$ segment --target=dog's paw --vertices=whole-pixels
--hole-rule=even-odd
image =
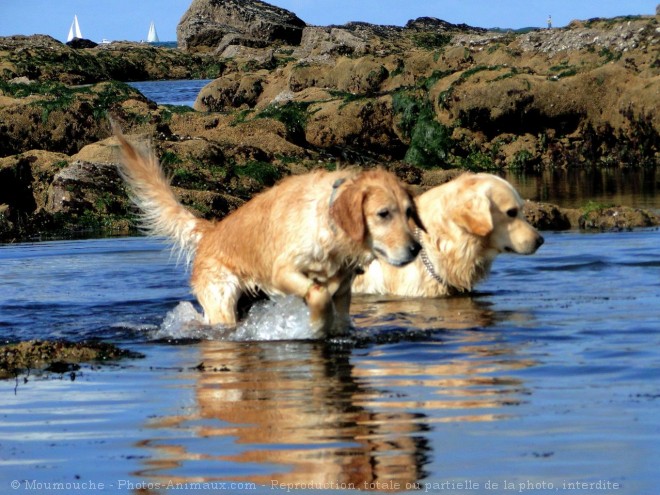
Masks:
[[[332,295],[326,286],[324,286],[314,283],[309,288],[305,297],[305,301],[310,308],[324,308],[330,304],[332,300]]]

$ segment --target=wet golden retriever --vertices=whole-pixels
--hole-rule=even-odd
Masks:
[[[429,190],[422,194],[416,199],[419,216],[428,230],[417,234],[423,250],[414,262],[403,268],[390,267],[376,260],[365,267],[365,273],[355,278],[352,291],[359,293],[382,294],[415,297],[436,297],[471,291],[477,283],[488,275],[492,263],[498,254],[505,252],[521,254],[532,254],[543,244],[544,238],[526,220],[523,213],[524,202],[511,184],[499,177],[486,173],[474,174],[466,173],[447,183]]]
[[[413,261],[421,248],[415,237],[415,223],[421,227],[411,195],[393,174],[380,169],[365,171],[318,171],[285,179],[270,189],[258,195],[217,223],[196,217],[178,202],[154,154],[135,148],[116,130],[123,154],[120,172],[129,186],[133,200],[143,213],[142,224],[149,233],[169,237],[192,264],[191,284],[193,292],[203,309],[206,324],[234,326],[237,322],[237,305],[241,295],[262,292],[268,295],[294,295],[304,299],[310,310],[311,330],[318,337],[339,333],[350,325],[351,284],[356,268],[369,263],[374,257],[394,266],[402,266]]]

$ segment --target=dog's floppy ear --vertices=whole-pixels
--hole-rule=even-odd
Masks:
[[[366,192],[363,188],[355,185],[349,185],[332,203],[330,209],[330,214],[333,221],[353,240],[357,242],[363,242],[366,236],[366,227],[363,210],[363,205]]]
[[[466,201],[455,205],[453,217],[456,223],[467,231],[475,235],[483,237],[491,233],[493,229],[493,222],[490,210],[490,200],[485,196],[476,194],[472,194]]]

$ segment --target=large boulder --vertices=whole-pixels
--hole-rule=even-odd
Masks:
[[[390,96],[383,96],[364,102],[358,101],[348,102],[337,100],[315,103],[310,107],[309,116],[305,129],[307,142],[314,146],[331,150],[335,153],[340,152],[340,158],[361,163],[372,154],[390,159],[395,156],[399,156],[404,153],[405,147],[394,131],[394,118]]]
[[[293,56],[299,59],[303,59],[312,56],[337,55],[354,55],[361,56],[368,52],[369,45],[369,41],[367,37],[362,37],[345,28],[337,27],[324,27],[314,26],[304,28],[299,48],[293,52]]]
[[[257,74],[244,75],[240,73],[233,73],[224,77],[216,79],[204,87],[200,92],[195,102],[194,107],[197,111],[213,112],[230,110],[236,108],[253,108],[257,103],[257,101],[263,90],[263,78]]]
[[[46,206],[49,186],[55,176],[63,167],[67,166],[70,159],[68,155],[40,150],[31,150],[24,153],[0,159],[0,204],[6,204],[13,208],[14,212],[22,211],[27,214],[42,209]]]
[[[118,173],[116,165],[107,163],[96,163],[81,161],[74,161],[56,174],[50,186],[48,197],[47,209],[52,213],[82,214],[86,211],[104,210],[101,213],[125,213],[127,209],[127,203],[125,198],[123,182]]]
[[[88,39],[82,38],[75,38],[65,44],[74,49],[81,49],[94,48],[98,46],[98,44]]]
[[[306,24],[292,12],[258,0],[193,0],[192,4],[183,16],[177,27],[177,39],[179,48],[191,52],[204,52],[215,51],[226,39],[231,39],[233,44],[246,44],[251,47],[264,42],[282,41],[292,45],[299,45]]]

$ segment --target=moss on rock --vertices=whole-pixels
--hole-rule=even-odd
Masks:
[[[127,358],[140,358],[144,356],[139,353],[119,348],[111,344],[98,342],[76,343],[64,341],[50,341],[33,340],[0,346],[0,379],[13,377],[31,370],[44,370],[62,373],[77,370],[79,363],[88,362],[102,363]]]

